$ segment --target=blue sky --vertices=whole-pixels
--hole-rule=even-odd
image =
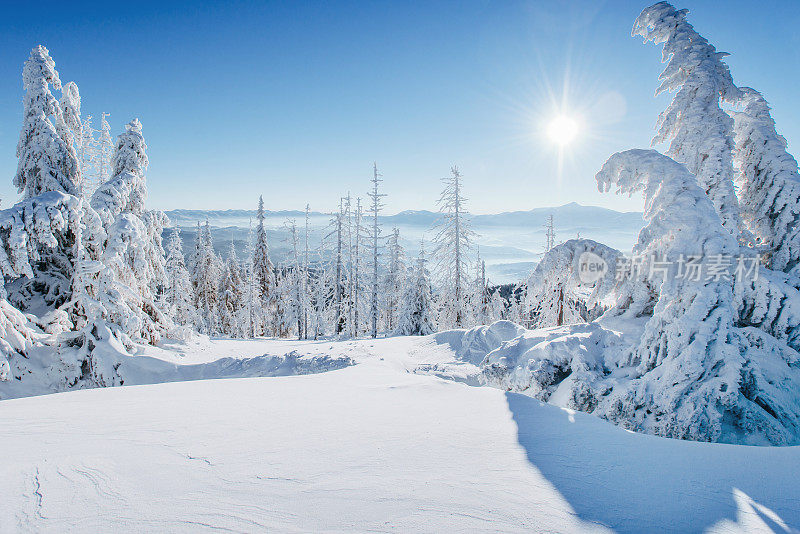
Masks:
[[[463,173],[470,211],[482,213],[528,209],[574,201],[623,209],[641,209],[641,201],[598,193],[592,176],[613,151],[648,145],[658,113],[669,97],[652,97],[662,66],[660,48],[629,36],[633,19],[649,2],[548,1],[338,2],[230,2],[215,4],[117,2],[94,5],[76,2],[38,3],[35,11],[22,1],[4,5],[0,29],[0,191],[5,207],[18,198],[10,183],[16,168],[15,150],[22,114],[21,67],[31,48],[40,42],[49,48],[63,82],[74,81],[80,86],[84,115],[108,111],[115,136],[133,116],[141,119],[149,151],[149,206],[156,208],[228,209],[254,207],[261,193],[268,209],[332,209],[343,193],[366,194],[373,159],[384,174],[387,210],[434,209],[441,177],[456,163]],[[800,4],[793,2],[726,2],[687,1],[675,5],[690,8],[690,22],[719,49],[733,54],[728,59],[736,83],[761,89],[774,108],[774,115],[792,150],[800,145],[800,112],[794,101],[800,75]],[[559,113],[578,117],[583,130],[561,155],[545,134],[547,121]]]

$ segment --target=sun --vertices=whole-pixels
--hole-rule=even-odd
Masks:
[[[551,140],[557,144],[563,147],[571,143],[577,136],[579,132],[579,126],[577,120],[565,115],[559,115],[551,120],[547,127],[547,133]]]

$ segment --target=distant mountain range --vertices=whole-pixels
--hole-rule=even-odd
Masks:
[[[595,206],[586,206],[574,202],[556,207],[545,207],[522,211],[504,212],[496,214],[466,214],[474,224],[480,226],[514,226],[544,224],[548,216],[552,214],[555,219],[571,226],[580,225],[593,225],[600,221],[615,227],[628,228],[631,224],[639,225],[643,222],[641,212],[622,212]],[[193,225],[206,220],[213,226],[226,226],[233,222],[240,223],[244,221],[255,220],[257,210],[197,210],[175,209],[165,212],[173,222],[181,226]],[[433,226],[441,216],[441,213],[425,210],[406,210],[393,215],[380,216],[382,223],[390,225],[394,224],[420,226]],[[301,219],[305,217],[305,212],[301,210],[264,210],[267,218]],[[329,213],[311,211],[310,216],[315,219],[321,217],[330,217]]]
[[[545,240],[544,229],[548,216],[553,214],[557,243],[579,236],[593,239],[624,251],[630,251],[644,222],[640,212],[622,212],[600,207],[570,203],[562,206],[537,208],[531,210],[488,214],[468,215],[473,229],[478,235],[476,241],[482,258],[486,261],[489,277],[496,283],[510,283],[526,277],[541,256]],[[215,241],[215,247],[221,254],[226,255],[232,242],[240,255],[244,253],[249,226],[255,222],[256,210],[189,210],[177,209],[166,212],[173,224],[181,228],[185,246],[189,246],[193,242],[196,224],[209,221]],[[424,210],[409,210],[379,218],[385,236],[391,228],[398,227],[409,258],[415,256],[423,239],[429,241],[433,235],[432,229],[440,219],[440,213]],[[268,236],[274,260],[280,262],[289,251],[287,221],[294,219],[301,228],[304,224],[305,212],[298,210],[265,211]],[[316,246],[325,234],[331,215],[312,211],[309,218],[312,246]]]

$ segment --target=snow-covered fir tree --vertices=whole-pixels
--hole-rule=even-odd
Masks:
[[[661,84],[655,94],[667,91],[676,93],[666,110],[658,118],[658,131],[652,143],[670,142],[668,155],[677,161],[685,164],[694,175],[714,205],[725,227],[735,236],[745,241],[750,240],[749,233],[742,231],[738,202],[734,189],[732,160],[733,138],[733,119],[721,109],[720,100],[734,101],[741,97],[738,88],[734,85],[728,67],[721,59],[727,54],[719,52],[686,21],[687,9],[678,10],[666,2],[659,2],[643,10],[635,22],[632,33],[656,44],[664,43],[662,58],[668,64],[660,76]]]
[[[324,243],[331,242],[329,254],[333,256],[326,264],[324,275],[325,284],[330,287],[330,309],[332,314],[331,321],[332,330],[337,336],[348,333],[349,308],[348,269],[346,254],[347,240],[347,216],[345,199],[340,199],[340,205],[338,211],[333,216],[330,222],[330,230],[324,240],[323,247],[328,246]]]
[[[508,319],[508,302],[503,297],[499,289],[494,289],[491,293],[489,300],[489,322],[494,322],[500,320],[504,320]]]
[[[134,339],[143,339],[149,342],[156,342],[172,328],[172,322],[159,305],[160,295],[168,285],[165,267],[166,260],[162,244],[163,229],[168,223],[167,217],[161,211],[149,211],[144,208],[147,194],[145,173],[148,165],[148,161],[141,123],[135,118],[118,138],[113,160],[113,176],[97,189],[91,198],[91,206],[98,215],[107,235],[106,243],[102,256],[103,263],[111,268],[117,282],[126,288],[123,297],[130,308],[137,311],[141,325],[135,330],[125,332]]]
[[[168,288],[166,292],[166,300],[173,318],[177,325],[184,326],[194,326],[196,322],[195,312],[192,299],[193,291],[189,273],[186,267],[179,227],[173,229],[167,244],[166,269],[168,284]]]
[[[253,247],[251,262],[256,291],[260,303],[261,317],[260,324],[262,328],[260,334],[269,335],[275,335],[275,310],[276,306],[275,283],[275,274],[274,265],[270,258],[266,230],[264,222],[265,218],[263,196],[260,196],[257,213],[257,223],[255,233],[255,243]]]
[[[113,174],[113,164],[114,144],[111,132],[111,128],[107,118],[111,114],[103,112],[101,116],[101,127],[97,144],[97,164],[98,186],[108,180]]]
[[[479,325],[489,324],[491,322],[490,303],[490,293],[487,284],[485,262],[478,253],[476,264],[476,275],[474,287],[474,294],[472,297],[472,315],[474,320],[474,324]]]
[[[62,96],[59,102],[61,110],[61,116],[63,121],[58,129],[60,134],[65,140],[68,147],[70,147],[77,163],[78,189],[83,194],[84,179],[82,171],[81,158],[83,153],[82,146],[83,139],[81,115],[81,99],[78,87],[75,82],[69,82],[62,87]]]
[[[299,236],[296,223],[293,219],[288,225],[290,242],[292,247],[290,261],[286,283],[285,298],[287,311],[284,322],[288,325],[287,330],[295,329],[299,339],[303,339],[303,324],[304,318],[307,314],[308,301],[305,281],[306,277],[301,256]]]
[[[435,270],[439,283],[441,296],[439,325],[444,328],[461,327],[466,325],[468,320],[467,302],[470,282],[469,267],[469,256],[472,250],[474,233],[471,229],[464,207],[465,199],[462,192],[461,174],[455,165],[451,170],[451,175],[443,179],[444,189],[438,201],[442,219],[434,238],[433,258]]]
[[[244,337],[255,338],[260,330],[258,298],[253,270],[252,254],[255,244],[252,223],[251,219],[249,226],[248,236],[245,255],[245,259],[242,270],[245,287],[244,302],[241,312],[241,321]]]
[[[241,337],[244,333],[241,322],[241,311],[243,306],[246,289],[239,262],[233,242],[231,243],[227,259],[222,270],[219,285],[219,292],[217,308],[220,332],[231,337]]]
[[[330,304],[333,300],[332,271],[329,267],[331,262],[325,262],[325,240],[323,240],[316,254],[315,268],[309,270],[309,290],[311,301],[309,319],[309,336],[316,340],[333,330],[329,326],[333,323],[329,319]]]
[[[798,265],[800,261],[800,178],[797,161],[787,150],[787,142],[777,131],[767,102],[759,92],[749,88],[741,88],[742,98],[738,104],[744,109],[734,113],[734,160],[736,171],[736,182],[740,189],[741,208],[744,221],[758,240],[759,247],[765,256],[767,267],[799,276]]]
[[[222,270],[222,262],[215,252],[213,246],[213,241],[208,220],[200,230],[197,245],[197,255],[194,261],[192,276],[192,283],[194,290],[194,305],[198,315],[198,328],[202,334],[215,334],[220,332],[218,310],[218,285]]]
[[[393,332],[397,327],[400,304],[403,298],[407,275],[407,268],[405,258],[405,252],[400,242],[400,236],[399,229],[395,227],[389,237],[387,247],[388,260],[383,287],[383,297],[384,329],[388,332]]]
[[[429,335],[436,331],[430,276],[427,266],[424,249],[424,244],[421,244],[419,256],[416,261],[416,265],[410,272],[404,285],[404,291],[398,307],[397,322],[394,332],[397,335]]]
[[[56,191],[77,196],[79,192],[80,169],[74,147],[71,142],[71,137],[66,137],[67,130],[62,109],[50,90],[51,85],[56,89],[61,89],[61,82],[55,64],[46,48],[40,45],[33,49],[23,67],[24,109],[24,120],[17,147],[18,167],[13,182],[24,198],[30,198],[49,191]]]

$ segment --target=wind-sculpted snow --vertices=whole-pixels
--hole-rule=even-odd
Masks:
[[[492,324],[480,326],[467,330],[453,330],[441,332],[434,335],[435,341],[440,344],[448,344],[458,360],[479,365],[487,354],[497,348],[504,342],[515,338],[525,332],[524,328],[509,321],[498,321]]]
[[[202,363],[180,364],[149,356],[130,355],[128,351],[110,331],[97,326],[88,340],[92,347],[88,358],[84,346],[86,341],[82,336],[72,349],[67,342],[56,355],[51,347],[33,347],[23,339],[12,338],[18,346],[27,350],[26,356],[14,355],[5,381],[0,381],[0,399],[23,397],[78,389],[149,384],[195,380],[228,378],[284,376],[312,374],[341,369],[356,363],[348,356],[304,355],[295,350],[281,355],[266,354],[247,357],[225,357]],[[3,367],[0,359],[0,373]]]

